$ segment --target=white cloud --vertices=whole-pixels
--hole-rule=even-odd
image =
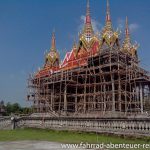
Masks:
[[[81,32],[84,25],[85,16],[82,15],[80,18],[80,22],[81,21],[78,27],[78,32]]]
[[[130,31],[133,32],[139,29],[139,25],[136,23],[132,23],[134,24],[130,24],[129,27]]]
[[[120,29],[118,30],[123,30],[121,31],[125,30],[125,19],[119,18],[117,21],[117,27]],[[131,33],[137,31],[138,30],[140,26],[136,23],[131,23],[130,25],[129,23],[129,28]]]
[[[117,20],[117,28],[118,26],[119,30],[123,30],[125,26],[125,20],[124,20],[120,18]]]
[[[101,23],[94,19],[92,19],[92,23],[93,29],[95,33],[100,33],[103,27],[103,25]],[[117,28],[123,33],[124,33],[125,27],[125,19],[119,18],[118,17],[117,24]],[[140,26],[139,24],[135,23],[131,23],[130,25],[129,23],[129,28],[131,33],[132,33],[138,30]],[[86,17],[87,16],[82,15],[80,18],[81,23],[80,24],[78,27],[78,32],[81,32],[83,29]]]
[[[91,20],[92,22],[93,29],[95,33],[100,33],[102,26],[102,24],[101,24],[97,21],[94,19]],[[81,32],[84,26],[85,20],[86,20],[86,16],[83,15],[80,17],[81,23],[78,27],[78,31]]]

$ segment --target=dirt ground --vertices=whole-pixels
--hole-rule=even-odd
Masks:
[[[66,150],[62,148],[60,143],[51,142],[45,141],[16,141],[14,142],[0,142],[0,150]],[[76,150],[74,149],[66,149],[69,150]]]

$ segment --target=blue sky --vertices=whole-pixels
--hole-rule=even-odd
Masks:
[[[28,74],[37,70],[38,67],[43,65],[44,59],[44,51],[49,50],[50,46],[51,34],[55,27],[57,47],[63,59],[63,57],[65,52],[71,49],[73,42],[74,37],[78,38],[78,33],[83,25],[83,21],[85,14],[86,4],[86,0],[0,0],[0,100],[4,100],[6,102],[18,102],[22,105],[28,105],[28,102],[26,102],[27,82]],[[110,0],[111,14],[114,28],[116,29],[118,27],[123,30],[124,27],[125,17],[128,16],[133,42],[136,41],[141,45],[138,51],[142,66],[143,66],[148,70],[150,70],[150,58],[149,60],[150,52],[150,0]],[[93,21],[95,31],[100,31],[101,27],[104,25],[106,8],[106,0],[90,0],[91,14]],[[122,31],[122,37],[124,32]]]

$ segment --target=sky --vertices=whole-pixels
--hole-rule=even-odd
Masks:
[[[26,101],[27,89],[27,79],[30,73],[36,72],[38,68],[43,66],[44,62],[44,52],[50,49],[51,35],[53,30],[55,30],[56,36],[56,40],[57,48],[61,56],[61,59],[63,59],[65,52],[70,51],[75,37],[78,42],[78,34],[82,29],[84,22],[85,15],[86,9],[86,0],[0,0],[0,100],[4,100],[6,104],[7,101],[12,103],[17,102],[24,106],[29,105],[29,102]],[[135,42],[136,41],[140,44],[140,48],[138,50],[139,58],[141,62],[141,66],[145,68],[150,71],[150,6],[150,0],[110,0],[111,17],[114,29],[118,29],[122,31],[121,38],[124,36],[124,31],[125,17],[128,16],[129,21],[129,25],[131,32],[132,41]],[[95,32],[100,32],[105,23],[106,5],[106,0],[90,0],[90,5],[92,21],[94,28]]]

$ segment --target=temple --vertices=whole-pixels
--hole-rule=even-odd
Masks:
[[[126,16],[126,21],[124,39],[120,40],[121,36],[119,31],[115,31],[112,24],[109,1],[107,0],[106,17],[105,24],[101,32],[100,36],[95,33],[92,25],[89,0],[87,1],[85,22],[82,31],[79,35],[78,43],[74,42],[70,52],[66,53],[64,58],[61,62],[56,43],[55,34],[53,31],[51,42],[51,47],[49,51],[45,56],[45,65],[35,73],[29,77],[28,83],[29,91],[26,99],[33,101],[33,106],[34,112],[41,113],[46,112],[55,116],[85,117],[124,117],[132,115],[143,114],[147,111],[145,108],[146,104],[150,99],[150,77],[149,72],[140,67],[137,51],[139,46],[138,44],[133,44],[131,38],[128,22],[128,18]]]

